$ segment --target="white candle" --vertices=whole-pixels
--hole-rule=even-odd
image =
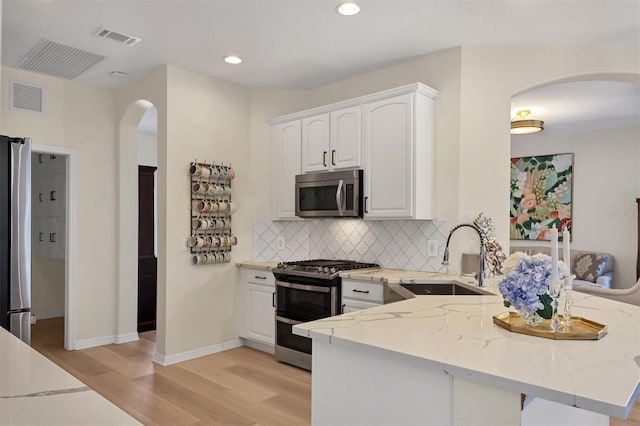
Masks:
[[[554,224],[554,226],[551,230],[551,283],[550,285],[551,289],[555,289],[558,283],[558,231]]]
[[[569,271],[570,274],[571,263],[570,256],[570,235],[569,230],[565,229],[562,234],[563,244],[563,260]]]

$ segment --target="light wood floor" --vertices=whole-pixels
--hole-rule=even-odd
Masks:
[[[64,351],[63,346],[63,318],[39,320],[32,328],[32,346],[37,350],[144,424],[149,425],[275,425],[299,426],[310,424],[311,400],[311,375],[306,371],[277,362],[271,355],[245,347],[231,350],[166,367],[155,364],[151,360],[155,351],[155,332],[140,333],[140,341],[116,345],[109,345],[77,351]],[[627,420],[611,419],[610,426],[640,426],[640,399],[635,404]]]
[[[63,318],[38,320],[32,329],[32,347],[73,375],[145,425],[310,425],[311,399],[311,376],[309,372],[275,361],[273,356],[247,347],[239,348],[166,367],[153,363],[152,358],[155,351],[155,332],[141,333],[139,341],[118,345],[114,344],[77,351],[64,351],[63,346]]]

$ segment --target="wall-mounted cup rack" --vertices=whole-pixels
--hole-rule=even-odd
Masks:
[[[237,245],[237,237],[233,234],[231,225],[232,213],[235,209],[232,199],[232,188],[231,183],[235,176],[235,172],[230,165],[210,163],[195,161],[189,164],[191,202],[190,211],[190,224],[191,234],[186,243],[190,248],[193,264],[217,264],[230,262],[232,246]]]

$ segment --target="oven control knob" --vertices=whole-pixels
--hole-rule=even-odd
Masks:
[[[324,267],[320,269],[322,269],[322,272],[327,273],[329,272],[329,268],[328,267]]]
[[[331,273],[333,274],[337,272],[336,268],[335,267],[331,267],[333,268],[330,268],[330,273]]]
[[[279,263],[277,266],[278,269],[287,269],[287,265],[284,263]]]
[[[322,272],[323,271],[323,267],[319,266],[318,265],[317,270],[318,272]]]

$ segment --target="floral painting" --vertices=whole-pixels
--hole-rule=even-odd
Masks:
[[[573,154],[558,154],[554,155],[511,158],[511,169],[510,188],[511,192],[510,209],[510,238],[516,240],[550,240],[550,229],[555,226],[559,231],[566,229],[571,231],[572,197],[573,163]]]

